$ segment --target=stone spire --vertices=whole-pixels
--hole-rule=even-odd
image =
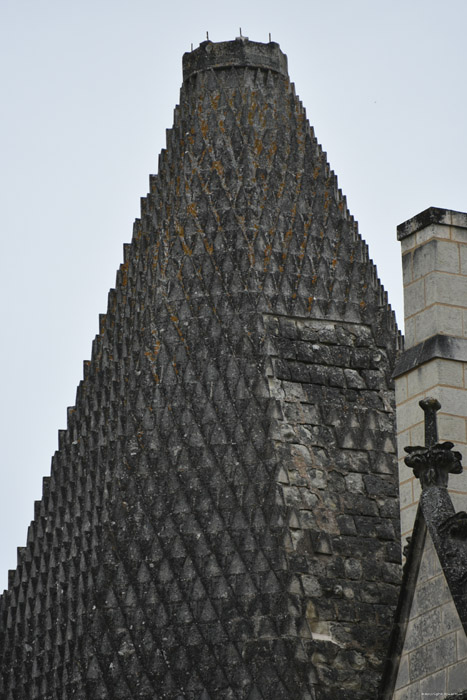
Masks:
[[[208,41],[184,58],[184,83],[167,142],[122,264],[72,408],[30,529],[0,606],[0,695],[7,700],[59,698],[238,700],[369,698],[376,687],[399,580],[399,539],[391,374],[398,338],[395,322],[369,254],[288,78],[286,58],[275,43],[260,44],[243,39],[217,44]]]

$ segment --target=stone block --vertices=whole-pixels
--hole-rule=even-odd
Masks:
[[[465,468],[462,473],[457,475],[450,475],[449,482],[449,490],[467,493],[467,474]],[[467,450],[464,450],[464,452],[467,457]],[[458,447],[458,445],[455,446]]]
[[[467,245],[462,245],[462,243],[459,247],[460,266],[460,270],[461,274],[466,275],[467,275]]]
[[[420,700],[420,686],[419,682],[416,682],[407,686],[396,691],[394,695],[394,700]]]
[[[408,651],[412,651],[420,646],[421,641],[425,644],[438,638],[440,634],[441,623],[442,619],[442,612],[441,608],[434,608],[423,613],[409,622],[405,639],[404,650]]]
[[[454,493],[450,491],[450,495],[456,512],[463,510],[467,510],[467,493]]]
[[[435,303],[446,304],[457,306],[462,300],[467,299],[467,278],[459,275],[436,271],[429,274],[423,280],[413,283],[407,289],[414,287],[410,304],[410,308],[414,309],[413,314],[420,310],[417,306],[420,302],[420,293],[415,289],[417,285],[424,281],[425,287],[425,293],[424,300],[427,307]]]
[[[419,480],[420,479],[414,478],[412,487],[413,489],[413,499],[415,503],[418,503],[421,495],[421,484]]]
[[[424,582],[417,586],[415,593],[411,612],[411,616],[417,617],[430,610],[445,604],[452,598],[449,591],[444,574],[440,573],[439,575]]]
[[[404,254],[411,250],[415,248],[417,244],[416,237],[416,233],[414,233],[410,235],[401,240],[401,248],[402,254]]]
[[[438,333],[439,322],[435,307],[430,307],[429,309],[425,309],[413,316],[415,343],[417,344]]]
[[[395,688],[398,689],[408,685],[409,681],[408,656],[405,652],[401,657],[399,665],[398,673]]]
[[[417,232],[417,237],[416,241],[418,246],[433,238],[442,239],[450,239],[450,227],[446,225],[442,224],[436,224],[434,223],[422,229]]]
[[[436,269],[435,265],[436,259],[436,249],[438,241],[434,239],[416,248],[412,254],[412,260],[413,280],[416,280],[426,275]]]
[[[434,640],[415,650],[409,656],[409,675],[412,682],[440,670],[452,661],[456,659],[456,633],[451,633],[450,635]],[[449,687],[449,676],[448,678],[448,689]],[[467,674],[464,676],[464,680]]]
[[[459,662],[448,668],[447,679],[447,693],[459,693],[466,690],[467,668],[467,660]]]
[[[422,397],[424,392],[419,392],[421,393],[398,407],[397,420],[398,430],[407,430],[407,428],[411,428],[419,423],[423,423],[423,412],[419,405],[419,401]],[[411,444],[410,442],[406,444]]]
[[[409,318],[405,317],[404,324],[405,328],[405,332],[404,341],[405,349],[408,349],[413,346],[417,343],[415,332],[415,317]]]
[[[456,241],[460,243],[467,243],[467,229],[464,227],[450,226],[450,236],[451,240]]]
[[[449,633],[453,631],[462,630],[462,624],[459,617],[458,613],[453,600],[450,600],[444,605],[440,608],[442,617],[440,632],[441,634],[445,634]],[[459,655],[457,655],[457,659],[459,660]]]
[[[434,548],[430,535],[428,532],[419,572],[418,580],[419,584],[432,578],[440,574],[441,572],[440,562]]]
[[[410,317],[424,309],[426,305],[425,298],[425,279],[423,278],[406,286],[404,290],[404,314],[405,318]]]
[[[440,386],[436,392],[436,396],[441,404],[443,414],[452,414],[450,415],[465,417],[466,415],[467,399],[467,392],[463,389],[458,389],[450,387]]]
[[[459,661],[467,658],[467,636],[463,628],[457,631],[457,658]]]
[[[413,252],[408,252],[402,255],[403,285],[410,284],[413,280],[413,273],[412,266]]]
[[[463,312],[462,308],[437,303],[430,306],[413,317],[415,328],[416,343],[419,343],[434,335],[439,334],[462,337]]]
[[[406,466],[402,459],[399,463],[399,482],[401,483],[408,480],[408,479],[413,480],[414,478],[413,474],[413,470]],[[406,440],[404,444],[409,445],[410,443]],[[404,456],[407,453],[403,452]]]
[[[410,445],[410,431],[406,428],[403,429],[398,420],[400,431],[397,435],[397,445],[398,453],[402,459],[406,454],[404,450],[405,446]],[[412,470],[409,471],[411,472],[406,472],[409,474],[413,474]],[[402,479],[402,475],[401,474],[401,482],[406,479]]]
[[[424,424],[422,419],[421,421],[414,425],[410,429],[410,439],[411,441],[407,444],[415,445],[419,445],[424,444]]]
[[[412,480],[411,480],[404,483],[400,484],[399,490],[400,494],[400,504],[401,508],[411,505],[414,501],[413,497]]]
[[[420,681],[420,689],[421,699],[425,696],[441,696],[445,695],[446,687],[446,670],[444,669]]]
[[[405,374],[395,379],[395,386],[396,406],[403,402],[408,398],[407,377]]]
[[[458,443],[466,443],[466,423],[465,419],[460,417],[442,414],[439,414],[438,423],[439,439],[451,441],[455,443],[457,448],[459,447]],[[466,405],[467,403],[467,394],[466,396]]]
[[[459,244],[455,241],[442,241],[436,240],[436,252],[435,269],[440,271],[460,273],[460,263]]]
[[[401,509],[401,532],[402,536],[404,536],[411,532],[413,528],[413,525],[416,513],[417,506],[415,503],[414,505]]]
[[[418,402],[420,399],[419,395],[422,394],[438,384],[438,375],[437,360],[432,360],[413,369],[406,375],[407,379],[408,393],[409,398],[417,397],[416,405],[419,411],[421,411]],[[418,422],[416,419],[414,422]]]
[[[438,358],[435,361],[438,373],[438,377],[439,383],[459,388],[464,388],[463,377],[464,363],[458,361]]]

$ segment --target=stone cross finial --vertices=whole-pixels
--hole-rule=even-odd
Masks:
[[[448,484],[449,473],[457,474],[462,472],[461,460],[463,456],[458,452],[451,452],[454,444],[450,442],[438,443],[437,419],[436,414],[441,407],[439,401],[431,396],[418,402],[425,413],[425,446],[410,446],[404,448],[408,455],[404,460],[407,466],[413,469],[415,477],[419,478],[423,489],[433,486],[446,488]]]
[[[432,397],[428,397],[418,402],[425,414],[424,429],[425,427],[425,446],[430,447],[436,444],[438,440],[437,418],[436,413],[441,407],[441,405],[437,399]]]

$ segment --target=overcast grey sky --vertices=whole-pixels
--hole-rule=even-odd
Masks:
[[[50,458],[57,445],[57,429],[66,427],[66,407],[74,404],[76,388],[98,327],[98,314],[106,311],[108,289],[114,286],[116,270],[122,260],[122,243],[130,241],[133,221],[139,214],[139,198],[147,193],[149,173],[157,172],[158,153],[165,145],[165,129],[170,127],[181,84],[181,56],[209,36],[214,42],[234,39],[240,31],[254,41],[268,41],[269,31],[289,58],[289,72],[352,211],[367,242],[400,324],[403,320],[399,250],[395,226],[431,205],[467,211],[466,56],[467,1],[463,0],[281,0],[238,0],[234,3],[142,0],[0,0],[0,60],[2,107],[0,113],[0,212],[3,260],[1,282],[3,396],[1,412],[0,590],[6,586],[7,570],[16,566],[16,547],[24,545],[35,499],[40,499],[42,476],[50,474]]]

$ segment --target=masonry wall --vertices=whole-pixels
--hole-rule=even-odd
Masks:
[[[431,697],[440,697],[464,691],[467,675],[467,639],[453,601],[430,536],[428,533],[411,611],[397,679],[394,700],[418,700]]]
[[[432,208],[401,225],[397,230],[402,248],[405,313],[405,351],[396,370],[396,393],[401,510],[401,529],[404,540],[412,529],[421,487],[403,461],[405,456],[404,447],[409,445],[424,444],[423,412],[417,403],[430,394],[439,400],[442,407],[438,415],[439,439],[455,442],[457,450],[467,457],[467,214]],[[449,482],[449,488],[456,510],[467,506],[467,479],[462,475],[452,475]]]
[[[185,57],[180,106],[138,220],[86,370],[53,461],[52,471],[8,590],[0,599],[0,697],[10,700],[155,700],[366,700],[375,695],[398,592],[400,538],[394,527],[398,517],[397,478],[393,436],[394,397],[390,381],[399,337],[394,318],[365,245],[287,76],[285,57],[275,43],[264,45],[242,40],[217,44],[206,42]]]

